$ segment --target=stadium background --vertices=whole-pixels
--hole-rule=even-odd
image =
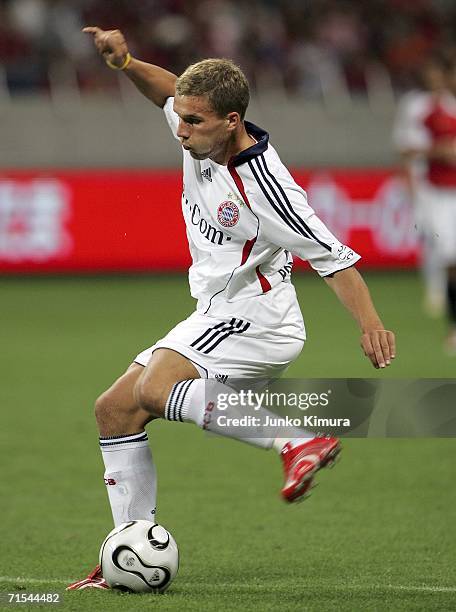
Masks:
[[[416,84],[416,70],[435,46],[455,40],[456,8],[445,0],[342,2],[281,0],[187,2],[182,0],[135,2],[0,0],[0,224],[1,400],[4,422],[1,433],[3,524],[0,580],[2,591],[62,591],[65,583],[89,570],[110,522],[92,413],[93,400],[126,366],[139,349],[149,345],[193,310],[184,271],[188,261],[179,209],[179,148],[171,139],[161,113],[140,97],[123,77],[105,67],[80,29],[87,24],[123,29],[135,55],[179,72],[191,61],[208,56],[231,56],[246,70],[254,91],[248,118],[270,130],[272,140],[328,226],[363,254],[365,275],[386,325],[398,333],[398,358],[386,372],[373,371],[359,351],[357,329],[322,281],[304,269],[294,275],[310,338],[303,353],[286,375],[296,377],[454,377],[455,361],[441,351],[446,322],[427,318],[421,309],[422,293],[417,267],[419,248],[410,202],[399,173],[389,134],[398,96]],[[179,578],[159,606],[169,610],[236,609],[450,610],[455,608],[452,508],[456,501],[451,481],[454,447],[453,440],[347,440],[343,460],[333,473],[321,475],[322,485],[310,501],[296,509],[283,507],[277,495],[281,475],[276,458],[236,443],[207,437],[189,427],[160,423],[148,428],[159,470],[159,519],[173,532],[181,548],[182,564]],[[151,605],[147,600],[107,594],[80,593],[65,597],[64,609],[140,609]]]

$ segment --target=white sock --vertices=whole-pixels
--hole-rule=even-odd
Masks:
[[[311,439],[316,435],[301,428],[287,427],[285,431],[277,426],[269,425],[265,427],[256,423],[267,423],[267,417],[277,419],[277,415],[261,407],[254,410],[250,407],[228,405],[223,411],[217,408],[217,397],[222,393],[236,393],[232,388],[212,380],[194,379],[179,382],[174,385],[168,398],[165,409],[165,418],[169,420],[194,423],[199,427],[217,434],[243,441],[252,445],[267,449],[273,447],[280,453],[287,442],[298,443]],[[251,421],[244,425],[226,426],[227,420],[239,419],[249,416],[259,421]],[[279,436],[279,430],[288,437]]]
[[[100,446],[106,471],[104,477],[115,526],[131,520],[143,519],[155,522],[156,504],[156,492],[157,484],[156,471],[148,441],[147,433],[144,431],[131,435],[108,437],[100,437]]]

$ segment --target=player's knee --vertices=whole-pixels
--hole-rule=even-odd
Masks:
[[[102,424],[111,420],[112,414],[114,410],[113,402],[111,400],[108,392],[104,392],[103,394],[98,397],[95,403],[95,417],[98,424]]]
[[[99,426],[103,426],[111,422],[122,423],[131,419],[132,415],[131,407],[123,404],[117,399],[115,394],[108,390],[98,397],[95,403],[95,417]]]
[[[137,404],[144,410],[156,417],[161,417],[164,413],[166,402],[169,391],[167,393],[167,385],[161,383],[157,380],[151,380],[140,377],[135,386],[134,393]]]

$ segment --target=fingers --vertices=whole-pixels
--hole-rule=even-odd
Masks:
[[[395,358],[396,350],[394,333],[387,330],[375,330],[362,335],[361,344],[365,354],[370,360],[375,368],[383,368],[391,364],[391,360]]]
[[[106,45],[107,41],[111,34],[120,33],[116,30],[102,30],[101,28],[94,26],[90,26],[82,29],[83,32],[93,34],[95,43],[98,47]]]
[[[101,33],[104,31],[99,28],[95,26],[91,26],[87,27],[82,28],[82,32],[86,33],[97,34]]]
[[[367,334],[363,334],[362,338],[361,339],[361,346],[364,352],[365,356],[369,358],[374,366],[374,367],[378,368],[378,365],[376,361],[374,350],[371,343],[370,338]]]
[[[396,347],[395,336],[393,332],[389,331],[386,332],[390,351],[391,359],[394,359],[396,355]]]
[[[93,40],[99,52],[102,53],[105,51],[104,47],[106,42],[109,35],[109,31],[105,31],[98,27],[94,26],[90,26],[82,29],[83,33],[88,33],[93,35]]]
[[[128,56],[128,48],[124,36],[120,30],[103,30],[96,26],[86,26],[82,31],[93,35],[93,40],[99,54],[103,56],[103,57],[110,67],[115,68],[115,67],[119,68],[125,64],[125,61]]]
[[[120,44],[125,43],[125,40],[120,30],[103,30],[96,26],[83,27],[82,32],[87,33],[93,34],[96,41],[101,41],[106,42],[108,38],[113,37],[115,43]]]
[[[383,348],[380,339],[376,334],[372,339],[372,344],[374,351],[376,362],[379,368],[383,368],[386,367],[387,360],[385,355],[383,353]],[[390,363],[389,358],[387,363]]]

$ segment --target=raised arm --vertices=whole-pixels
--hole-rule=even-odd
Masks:
[[[118,30],[103,30],[95,26],[84,27],[83,32],[93,35],[93,40],[98,51],[110,68],[123,71],[134,84],[141,93],[159,107],[163,107],[167,98],[175,95],[175,87],[176,75],[160,67],[132,58],[129,52],[128,46],[122,33]]]
[[[386,330],[374,306],[368,289],[360,274],[354,267],[336,272],[330,277],[324,278],[328,285],[333,289],[340,301],[354,317],[358,324],[361,332],[361,346],[365,354],[376,368],[383,368],[391,363],[395,356],[395,337],[393,332]]]

